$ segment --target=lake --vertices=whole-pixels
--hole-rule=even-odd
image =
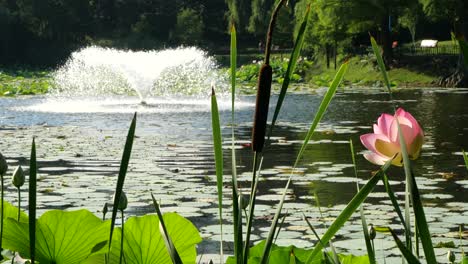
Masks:
[[[124,188],[129,200],[128,213],[139,215],[152,211],[150,191],[160,200],[164,211],[176,211],[192,220],[205,238],[199,249],[199,254],[217,254],[219,234],[217,200],[211,134],[211,119],[209,98],[154,98],[147,100],[150,106],[138,105],[138,99],[126,97],[84,97],[60,99],[46,96],[0,98],[0,121],[1,151],[8,159],[11,171],[17,163],[27,168],[32,136],[36,137],[39,164],[38,203],[40,212],[51,208],[66,209],[86,208],[100,215],[104,202],[110,202],[115,185],[126,133],[134,111],[138,112],[137,131],[131,161]],[[372,125],[383,112],[392,113],[392,104],[388,102],[388,94],[377,88],[345,88],[338,91],[307,149],[289,191],[283,211],[288,214],[277,242],[282,245],[294,244],[300,247],[310,247],[316,241],[302,217],[303,213],[308,216],[319,234],[323,233],[356,192],[355,179],[349,147],[349,139],[353,141],[356,152],[359,181],[362,185],[378,167],[367,162],[362,156],[364,149],[359,140],[359,135],[372,132]],[[395,103],[414,115],[426,133],[421,157],[414,162],[416,176],[435,243],[452,241],[467,246],[467,240],[458,241],[458,225],[468,223],[468,178],[461,154],[462,149],[468,150],[468,89],[441,89],[428,88],[399,90],[394,93]],[[255,216],[253,239],[266,238],[270,222],[294,161],[325,89],[318,89],[308,94],[291,94],[287,96],[270,146],[266,148]],[[250,187],[252,154],[249,145],[255,97],[251,96],[239,96],[236,109],[236,147],[238,171],[241,189],[247,194]],[[382,186],[378,186],[364,204],[368,223],[389,226],[401,231],[401,227]],[[359,216],[355,214],[337,235],[335,245],[341,253],[366,254]],[[228,98],[220,98],[220,106],[225,152],[225,213],[226,225],[230,217],[230,102]],[[387,263],[400,262],[394,243],[388,236],[378,234],[376,245],[378,259],[385,255]],[[404,174],[401,168],[391,168],[388,173],[390,181],[401,202],[403,202]],[[14,202],[17,194],[10,184],[6,193],[7,200]],[[232,229],[225,226],[224,240],[232,241]],[[435,249],[440,259],[445,258],[447,249]],[[272,96],[271,111],[278,97]],[[318,210],[316,196],[319,200],[322,213]],[[227,243],[226,251],[232,250],[232,244]],[[22,205],[27,206],[26,192]]]

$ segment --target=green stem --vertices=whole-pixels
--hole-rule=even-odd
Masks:
[[[20,187],[16,188],[18,189],[18,206],[17,215],[17,219],[18,223],[20,221],[21,203],[21,194]],[[16,252],[13,251],[13,258],[12,256],[11,264],[14,264],[14,261]]]
[[[3,233],[3,229],[4,223],[3,218],[4,220],[4,175],[2,174],[0,174],[1,188],[1,211],[0,230],[0,260],[2,260],[4,259],[2,255],[1,256],[1,252],[3,249],[2,245]]]
[[[405,216],[406,230],[405,234],[406,240],[406,246],[411,253],[412,250],[411,231],[410,209],[410,192],[411,180],[408,175],[407,177],[406,175],[405,198]]]
[[[251,229],[252,227],[253,219],[255,204],[255,200],[257,184],[257,175],[258,159],[261,154],[260,152],[254,152],[253,163],[253,169],[251,187],[250,197],[249,208],[249,214],[247,219],[246,234],[243,255],[243,263],[247,263],[248,259]]]
[[[122,262],[123,257],[123,253],[124,249],[123,251],[124,233],[124,212],[125,211],[121,210],[121,218],[122,224],[121,231],[122,229],[121,236],[120,253],[119,259],[119,263],[121,264]]]

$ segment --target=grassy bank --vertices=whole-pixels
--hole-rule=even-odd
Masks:
[[[440,71],[438,65],[432,61],[424,58],[409,59],[405,58],[389,69],[388,73],[394,87],[402,88],[407,87],[431,87],[435,86],[435,81],[445,73]],[[357,55],[347,59],[349,62],[349,69],[344,79],[344,85],[351,86],[374,86],[381,85],[383,81],[376,62],[373,55]],[[311,60],[305,57],[298,64],[296,71],[292,81],[310,86],[310,88],[328,86],[336,72],[332,61],[329,66],[331,67],[327,68],[325,60]],[[239,68],[237,79],[246,86],[243,92],[250,93],[255,87],[256,74],[259,68],[259,62],[253,61],[252,63],[243,65]],[[272,67],[278,76],[282,76],[286,70],[287,62],[286,56],[281,57],[277,56],[272,61]],[[282,83],[282,78],[273,76],[273,81],[277,83]]]
[[[372,86],[381,85],[383,81],[382,76],[375,61],[375,57],[366,55],[364,56],[355,56],[349,59],[349,70],[345,78],[345,85],[360,86]],[[424,72],[413,69],[406,66],[401,66],[399,67],[391,67],[388,71],[389,76],[392,81],[391,85],[399,88],[406,87],[427,87],[434,86],[434,81],[438,79],[439,75],[435,73]],[[317,62],[307,73],[305,80],[316,86],[324,86],[328,85],[334,75],[335,71],[334,67],[327,68],[325,63]]]

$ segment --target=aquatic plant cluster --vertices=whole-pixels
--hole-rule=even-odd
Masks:
[[[0,71],[0,96],[32,95],[37,94],[43,94],[47,92],[51,86],[52,80],[49,73],[45,71],[32,71],[26,70],[4,71]]]
[[[288,187],[294,179],[296,170],[308,145],[348,68],[348,63],[343,64],[337,72],[316,113],[297,156],[273,218],[267,239],[252,247],[250,242],[253,224],[258,183],[261,176],[264,155],[267,151],[274,128],[296,66],[302,46],[309,13],[306,12],[284,75],[279,96],[270,126],[266,127],[273,72],[269,58],[269,51],[276,15],[285,1],[281,0],[278,4],[271,19],[265,58],[259,73],[256,109],[252,135],[253,166],[250,196],[240,191],[237,181],[235,148],[231,147],[232,165],[232,175],[230,183],[224,183],[222,137],[216,95],[213,89],[211,100],[213,142],[218,193],[219,221],[221,228],[220,262],[224,262],[223,253],[223,203],[225,185],[230,186],[232,203],[234,254],[225,262],[239,264],[260,263],[376,263],[374,241],[376,232],[382,232],[392,237],[405,260],[409,263],[437,263],[433,245],[411,161],[418,158],[424,138],[424,132],[414,117],[402,108],[393,107],[394,114],[382,114],[374,126],[374,133],[363,135],[360,140],[370,152],[364,155],[371,162],[381,166],[370,178],[364,186],[357,185],[357,193],[321,237],[316,232],[312,223],[304,219],[318,240],[312,249],[303,249],[293,246],[281,247],[274,244],[275,238],[281,230],[282,211]],[[13,263],[35,262],[44,263],[196,263],[196,245],[202,241],[199,233],[190,221],[175,213],[162,214],[157,198],[151,194],[156,215],[132,216],[125,221],[125,213],[128,203],[124,190],[126,175],[131,156],[137,119],[135,113],[128,132],[116,184],[111,211],[104,205],[102,219],[87,210],[70,211],[50,210],[36,219],[37,185],[37,164],[35,139],[32,143],[29,168],[28,193],[28,215],[21,210],[21,204],[14,206],[4,200],[4,181],[8,171],[7,159],[0,154],[1,201],[0,246],[3,250],[1,258]],[[365,217],[363,203],[379,182],[382,182],[401,224],[404,238],[392,228],[385,226],[368,226]],[[333,246],[333,238],[348,219],[359,210],[361,214],[363,238],[366,242],[367,256],[358,256],[338,254]],[[385,174],[391,165],[403,167],[406,179],[405,202],[402,210]],[[236,33],[234,25],[231,29],[231,64],[232,124],[235,119],[236,63]],[[371,42],[389,94],[390,101],[394,105],[392,92],[379,47],[371,36]],[[13,171],[11,182],[18,192],[18,202],[21,202],[21,189],[25,183],[25,173],[20,166]],[[466,256],[457,256],[448,251],[448,262],[453,263],[468,263]],[[354,161],[354,146],[350,141],[350,153]],[[235,142],[234,126],[232,126],[231,143]],[[463,155],[468,171],[468,155]],[[120,226],[116,227],[119,212]],[[354,171],[358,171],[354,162]],[[248,212],[244,218],[244,209]],[[109,212],[110,219],[105,220]]]

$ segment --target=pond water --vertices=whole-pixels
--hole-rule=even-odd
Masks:
[[[150,191],[161,200],[164,211],[176,211],[191,219],[205,238],[198,253],[214,254],[218,252],[219,227],[217,223],[217,201],[212,149],[209,98],[155,98],[146,100],[149,105],[138,105],[138,99],[126,97],[58,99],[54,97],[21,97],[17,98],[0,98],[0,123],[1,151],[11,164],[10,171],[16,163],[27,167],[31,137],[36,136],[39,162],[39,204],[41,212],[51,208],[87,208],[99,215],[104,203],[110,201],[115,184],[126,133],[133,113],[138,111],[137,135],[125,187],[129,200],[129,213],[139,215],[152,211]],[[367,162],[362,156],[364,149],[359,141],[359,135],[370,132],[372,125],[382,112],[392,112],[392,106],[388,101],[388,95],[380,90],[346,88],[338,91],[305,154],[288,194],[284,210],[288,215],[277,243],[283,245],[312,246],[315,240],[302,217],[303,212],[321,235],[356,192],[355,181],[348,141],[352,139],[357,155],[359,182],[363,184],[378,167]],[[451,241],[467,246],[467,240],[455,240],[459,224],[468,224],[468,178],[461,154],[462,149],[468,149],[468,89],[406,89],[395,92],[396,103],[414,115],[425,131],[425,141],[421,156],[414,164],[418,182],[435,243]],[[265,150],[264,171],[260,182],[255,224],[254,239],[265,238],[277,204],[293,163],[325,90],[320,88],[313,93],[288,95],[270,146]],[[239,96],[236,109],[236,136],[237,162],[241,188],[247,193],[250,186],[252,154],[249,145],[254,104],[254,96]],[[390,226],[402,230],[382,187],[378,185],[365,204],[368,223]],[[364,255],[365,249],[358,215],[354,215],[337,236],[336,246],[340,251]],[[221,98],[220,106],[225,148],[225,182],[230,182],[230,100]],[[386,263],[399,262],[398,251],[389,237],[379,234],[376,244],[379,258],[386,257]],[[388,173],[394,190],[403,202],[404,176],[400,168],[392,168]],[[226,183],[224,218],[229,225],[230,189]],[[225,240],[232,241],[232,229],[226,226]],[[9,186],[8,200],[15,202],[15,191]],[[442,258],[447,249],[437,249],[436,253]],[[316,205],[315,192],[320,202],[322,215]],[[272,97],[272,111],[277,97]],[[232,245],[228,243],[225,250],[232,250]],[[22,204],[28,204],[26,196]]]

